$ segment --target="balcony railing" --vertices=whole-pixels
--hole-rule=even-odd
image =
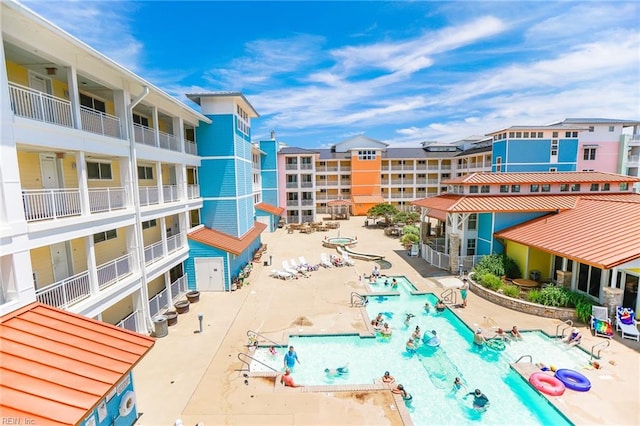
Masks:
[[[291,207],[296,206],[300,205],[299,204],[298,200],[287,200],[286,205]]]
[[[298,188],[298,183],[296,182],[287,182],[286,184],[286,188]]]
[[[159,194],[157,186],[144,186],[139,188],[139,192],[140,204],[142,206],[146,206],[155,204],[159,204]]]
[[[188,140],[185,140],[185,152],[189,154],[196,155],[197,155],[197,147],[196,143]]]
[[[199,198],[200,196],[200,192],[199,185],[193,184],[192,185],[188,185],[187,188],[188,199],[192,199]]]
[[[632,155],[628,156],[627,162],[632,163],[637,163],[639,161],[640,157],[639,155]]]
[[[89,132],[113,137],[117,138],[121,138],[121,129],[120,120],[118,117],[114,116],[82,106],[81,105],[80,112],[82,125],[82,129]]]
[[[91,213],[93,213],[123,209],[126,207],[126,191],[124,187],[114,187],[110,188],[93,188],[89,189],[89,200]]]
[[[88,270],[57,282],[40,289],[36,290],[36,297],[39,302],[52,306],[65,309],[74,304],[90,296],[91,293]]]
[[[300,166],[300,169],[305,170],[309,170],[313,169],[313,164],[302,163]]]
[[[178,186],[176,185],[163,185],[163,190],[164,202],[171,202],[179,200]]]
[[[101,290],[121,280],[132,273],[132,262],[133,258],[131,252],[97,267],[98,283],[100,290]]]
[[[170,134],[160,131],[159,132],[159,144],[160,148],[166,149],[174,151],[180,151],[180,145],[175,135]]]
[[[149,307],[150,315],[153,319],[159,312],[165,309],[168,309],[169,305],[166,288],[157,294],[150,299],[149,300]]]
[[[138,311],[135,311],[129,315],[119,322],[116,326],[122,328],[127,329],[127,330],[136,332],[137,330],[137,315]]]
[[[347,166],[341,166],[340,169],[341,172],[351,171],[351,167]]]
[[[301,181],[301,187],[304,188],[309,188],[313,187],[313,182],[307,182],[303,181],[302,183]]]
[[[142,125],[134,122],[134,138],[135,142],[140,143],[151,146],[156,146],[155,133],[154,129]]]
[[[177,299],[187,292],[187,274],[186,274],[171,283],[170,288],[171,292],[172,300],[176,300]]]
[[[312,215],[303,215],[302,218],[302,222],[305,223],[313,222],[314,220],[314,216]]]
[[[163,249],[163,245],[161,240],[155,243],[148,246],[145,246],[144,251],[145,260],[145,264],[148,265],[160,259],[164,256]]]
[[[167,244],[168,254],[172,253],[177,250],[180,249],[183,245],[183,236],[181,233],[174,235],[167,238]]]
[[[77,216],[81,214],[80,192],[79,189],[43,189],[41,190],[23,190],[23,203],[25,212],[26,220],[30,222],[35,221],[59,218],[73,216]]]
[[[297,163],[295,164],[286,164],[285,169],[288,170],[298,170],[298,166]]]
[[[310,199],[304,199],[302,200],[301,201],[301,205],[304,206],[314,205],[314,200]]]
[[[73,121],[70,102],[36,90],[13,83],[9,83],[11,106],[15,115],[31,119],[54,124],[67,127],[73,127]]]

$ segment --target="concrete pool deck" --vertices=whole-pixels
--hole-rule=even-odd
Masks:
[[[269,245],[263,260],[272,256],[273,267],[256,263],[249,279],[250,285],[232,293],[202,293],[198,303],[192,304],[188,313],[179,315],[178,324],[169,328],[169,335],[156,341],[155,346],[134,370],[138,409],[142,414],[136,424],[153,426],[170,425],[179,417],[185,425],[274,425],[291,424],[320,425],[366,424],[395,425],[405,424],[399,413],[403,408],[388,389],[376,390],[371,388],[314,392],[277,388],[273,377],[244,377],[243,365],[237,356],[246,350],[248,330],[252,330],[275,342],[286,342],[289,334],[312,333],[365,333],[369,331],[360,309],[350,306],[350,292],[367,292],[359,276],[372,272],[373,263],[355,259],[355,267],[324,269],[309,273],[310,277],[286,281],[269,277],[270,272],[284,261],[303,255],[309,263],[319,263],[321,253],[337,254],[321,244],[325,236],[336,237],[337,230],[309,234],[287,233],[286,229],[263,235],[263,242]],[[602,369],[581,371],[593,382],[592,390],[586,393],[567,391],[556,403],[575,424],[599,424],[634,425],[640,423],[640,345],[628,340],[621,344],[617,336],[602,353]],[[363,228],[364,218],[341,221],[340,235],[358,237],[357,251],[382,254],[393,266],[381,272],[388,275],[404,275],[420,290],[438,294],[455,284],[455,278],[417,258],[410,258],[396,239],[385,236],[381,228]],[[522,329],[541,329],[552,335],[560,321],[536,317],[497,306],[470,293],[466,310],[453,308],[454,313],[471,327],[490,328],[494,324],[508,329],[515,323]],[[587,328],[581,327],[584,348],[588,349],[604,339],[592,337]],[[198,312],[204,315],[203,334],[198,333]],[[299,354],[302,363],[311,354]],[[387,368],[381,364],[381,374]]]

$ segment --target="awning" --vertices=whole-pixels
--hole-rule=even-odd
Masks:
[[[188,238],[195,241],[217,248],[236,255],[240,254],[267,228],[266,224],[259,222],[254,222],[254,226],[240,238],[235,237],[225,233],[204,227],[192,232],[188,234]]]
[[[256,204],[255,207],[256,209],[272,214],[276,216],[281,216],[285,209],[280,207],[277,207],[267,203],[261,202],[263,203]]]

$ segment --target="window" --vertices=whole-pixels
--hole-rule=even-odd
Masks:
[[[143,180],[153,180],[153,167],[149,166],[138,166],[138,179]]]
[[[476,239],[468,239],[467,242],[467,256],[474,256],[476,252]]]
[[[628,182],[624,182],[620,183],[620,190],[623,191],[627,191],[629,189],[629,185]]]
[[[500,185],[500,193],[508,193],[509,191],[509,185]]]
[[[615,130],[615,126],[609,126],[608,130],[610,131],[608,132],[614,132]]]
[[[560,184],[560,192],[568,192],[569,190],[569,184]]]
[[[590,132],[594,132],[594,126],[589,126],[588,131]]]
[[[553,139],[551,142],[551,156],[557,156],[558,154],[558,141],[557,139]]]
[[[97,243],[117,238],[117,231],[118,230],[115,229],[104,232],[97,233],[93,235],[94,244]]]
[[[481,193],[489,193],[490,191],[490,186],[488,185],[482,185],[481,188]]]
[[[146,127],[149,127],[149,122],[148,118],[134,113],[132,114],[133,118],[133,122],[137,124],[139,124]]]
[[[543,132],[538,132],[537,135],[538,138],[543,138]]]
[[[558,133],[559,132],[556,131],[552,132],[552,136],[553,138],[557,138],[558,137]]]
[[[477,214],[474,213],[469,216],[468,223],[468,230],[476,230],[477,228]]]
[[[511,192],[519,193],[520,191],[520,185],[511,185]]]
[[[478,187],[477,185],[471,185],[469,188],[469,193],[478,193],[479,188]]]
[[[536,184],[531,184],[530,187],[530,192],[539,192],[540,190],[540,185]]]
[[[111,163],[101,162],[87,162],[87,167],[88,179],[95,180],[112,180]]]
[[[514,138],[514,134],[516,134],[512,131],[508,133],[509,137],[510,138]]]
[[[522,132],[516,132],[516,138],[521,138],[522,136]]]
[[[580,184],[579,184],[573,183],[575,184],[571,184],[571,191],[574,192],[579,192],[581,187]]]
[[[342,188],[341,191],[341,193],[345,194],[349,194],[350,193],[350,189],[348,188]]]
[[[603,183],[601,187],[601,191],[609,191],[610,189],[610,184],[608,183]]]
[[[595,160],[596,158],[596,148],[585,148],[583,151],[583,159],[586,160]]]
[[[502,159],[501,157],[497,157],[496,160],[496,172],[501,172],[502,170]]]
[[[358,151],[358,160],[375,160],[376,158],[376,151],[372,150],[360,150],[362,151]]]
[[[571,137],[571,133],[570,131],[566,131],[565,134],[565,138],[569,138]]]
[[[106,107],[105,102],[99,100],[87,95],[80,93],[80,105],[95,111],[99,111],[105,113],[106,113]]]
[[[144,221],[141,223],[143,231],[145,229],[146,229],[157,226],[157,223],[156,219],[151,219],[153,220],[145,221]]]
[[[541,188],[542,192],[550,192],[551,189],[550,184],[542,184]]]
[[[244,109],[237,105],[237,115],[236,113],[237,121],[237,129],[242,133],[248,135],[250,127],[248,119],[249,121],[248,113]]]
[[[590,191],[598,191],[599,189],[599,184],[595,183],[592,183],[590,186]]]
[[[523,138],[529,138],[529,132],[523,132]]]

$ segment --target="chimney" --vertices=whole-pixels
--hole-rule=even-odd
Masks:
[[[275,130],[271,130],[270,135],[271,140],[275,140]]]

